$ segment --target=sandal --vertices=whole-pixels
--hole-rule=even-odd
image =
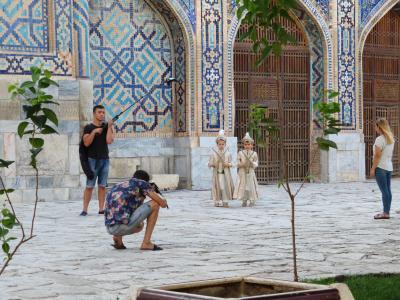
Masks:
[[[390,216],[383,213],[379,213],[375,215],[374,218],[375,219],[390,219]]]
[[[153,244],[153,248],[140,248],[140,250],[147,251],[159,251],[164,249],[160,247],[155,244]]]
[[[115,249],[120,250],[127,249],[124,244],[119,245],[115,243],[110,245],[113,246]]]

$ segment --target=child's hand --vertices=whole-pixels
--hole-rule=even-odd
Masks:
[[[230,163],[224,163],[224,167],[227,168],[231,167],[230,166]]]

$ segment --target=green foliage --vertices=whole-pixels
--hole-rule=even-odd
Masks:
[[[318,101],[314,106],[315,116],[314,123],[317,127],[323,131],[322,137],[317,137],[316,141],[320,149],[326,151],[330,148],[338,149],[336,143],[328,139],[330,134],[338,134],[341,130],[341,124],[339,120],[337,120],[337,115],[340,111],[340,107],[339,103],[335,102],[327,101],[329,102]],[[325,92],[327,96],[328,100],[330,100],[338,96],[338,93],[333,91],[329,90]]]
[[[253,51],[257,53],[260,52],[261,54],[260,58],[256,61],[257,67],[261,65],[271,52],[276,55],[280,55],[282,51],[282,47],[290,42],[295,42],[294,37],[289,34],[281,24],[279,19],[284,18],[294,22],[289,14],[290,9],[296,8],[296,0],[278,0],[274,1],[268,0],[236,0],[238,5],[237,16],[241,23],[248,26],[247,31],[240,36],[240,40],[250,39],[253,44]],[[272,41],[265,38],[260,38],[257,34],[257,25],[273,31],[275,37]]]
[[[44,70],[40,67],[33,66],[31,69],[31,80],[25,81],[19,85],[15,84],[9,85],[8,90],[11,95],[12,99],[23,100],[23,111],[25,115],[24,119],[18,126],[17,133],[20,138],[27,137],[30,145],[31,160],[30,165],[36,170],[36,177],[38,177],[37,160],[38,154],[43,150],[44,140],[41,135],[53,134],[57,132],[53,125],[58,126],[58,118],[54,111],[47,107],[43,107],[47,104],[54,104],[59,105],[53,99],[52,95],[48,94],[43,90],[51,86],[59,86],[56,82],[51,79],[52,73],[48,70]],[[6,262],[0,272],[0,275],[12,257],[18,247],[11,252],[10,241],[15,240],[15,237],[9,237],[10,230],[19,224],[10,199],[8,194],[13,192],[13,189],[8,189],[4,186],[4,182],[0,175],[1,183],[0,195],[5,195],[12,211],[7,208],[5,203],[0,215],[0,240],[2,243],[2,249],[6,257]],[[38,199],[36,199],[32,223],[31,233],[29,238],[25,238],[25,232],[21,223],[22,237],[18,245],[23,243],[33,237],[33,227],[36,209],[36,204]],[[8,168],[13,162],[0,159],[0,168]],[[38,186],[36,186],[36,191],[38,190]]]
[[[44,105],[52,103],[58,105],[58,102],[52,101],[53,96],[48,94],[43,90],[51,86],[59,86],[56,82],[51,79],[52,73],[48,70],[44,70],[40,67],[32,66],[30,70],[32,74],[30,80],[24,82],[19,85],[15,84],[8,87],[8,90],[13,99],[18,98],[22,99],[24,101],[23,110],[25,114],[25,120],[20,123],[18,127],[17,132],[20,138],[28,135],[31,148],[31,166],[36,169],[37,167],[37,162],[36,158],[43,148],[44,144],[44,139],[36,136],[39,134],[44,135],[57,133],[57,130],[52,125],[58,126],[58,119],[56,113],[48,107],[43,107]]]
[[[340,276],[333,278],[321,279],[308,281],[308,282],[320,284],[330,284],[338,282],[346,283],[350,289],[355,299],[360,300],[396,300],[400,299],[400,274],[370,274],[372,275]]]
[[[13,237],[8,237],[9,231],[17,224],[16,220],[16,216],[4,205],[0,213],[0,240],[2,245],[2,249],[4,253],[7,257],[10,257],[10,248],[9,241],[16,239]],[[1,180],[1,184],[0,195],[7,195],[13,192],[13,189],[7,189],[4,185],[3,180]],[[0,159],[0,168],[8,168],[14,161],[7,161]]]
[[[265,139],[264,141],[262,135],[263,131],[266,131],[268,136],[275,137],[275,135],[279,130],[275,122],[272,117],[267,117],[268,109],[264,107],[260,107],[254,104],[250,105],[250,117],[248,123],[248,130],[250,134],[253,138],[258,146],[263,147],[267,146]]]

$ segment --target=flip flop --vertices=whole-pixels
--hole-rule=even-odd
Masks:
[[[375,215],[374,218],[375,219],[390,219],[390,216],[385,215],[381,213],[379,213]]]
[[[117,245],[116,243],[110,245],[113,246],[115,249],[120,250],[127,249],[124,244],[120,245]]]
[[[142,248],[139,250],[148,251],[159,251],[164,249],[160,247],[155,244],[154,244],[152,249],[146,248]]]

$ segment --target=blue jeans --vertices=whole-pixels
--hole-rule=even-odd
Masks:
[[[392,172],[380,168],[376,168],[375,173],[376,180],[380,190],[382,194],[383,209],[384,213],[385,213],[389,214],[391,206],[392,199],[391,186],[391,176]]]
[[[87,179],[86,186],[86,187],[90,188],[94,187],[96,183],[96,179],[98,179],[97,182],[98,186],[105,187],[107,186],[107,182],[109,169],[109,159],[94,159],[89,157],[88,159],[89,165],[94,174],[94,178],[91,180]]]

